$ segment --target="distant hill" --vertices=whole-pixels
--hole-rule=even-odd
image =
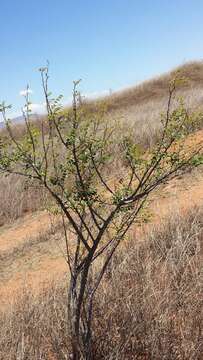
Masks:
[[[24,120],[23,116],[19,116],[15,118],[14,118],[11,120],[14,125],[16,125],[20,124],[24,122]],[[37,114],[33,114],[32,116],[31,114],[31,119],[34,120],[39,116]],[[0,129],[4,128],[5,125],[4,122],[0,122]]]

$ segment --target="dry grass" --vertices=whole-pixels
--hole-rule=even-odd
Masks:
[[[123,252],[123,257],[119,256],[116,263],[112,267],[112,287],[110,292],[107,286],[103,305],[105,309],[109,308],[108,316],[103,313],[104,321],[102,328],[105,332],[105,323],[107,319],[113,332],[106,347],[106,359],[110,348],[111,359],[191,359],[201,359],[203,348],[202,338],[203,312],[201,292],[202,292],[201,264],[202,260],[202,237],[203,233],[202,210],[194,209],[186,216],[182,218],[176,215],[160,228],[154,228],[146,242],[141,243],[139,247],[129,248],[127,252]],[[111,299],[109,303],[109,293]]]
[[[188,110],[202,110],[203,98],[203,62],[192,62],[184,65],[166,74],[145,82],[138,86],[114,94],[102,100],[89,102],[87,105],[91,111],[95,111],[101,104],[105,103],[107,107],[109,120],[113,123],[115,121],[119,123],[116,130],[115,139],[118,141],[123,133],[130,133],[136,141],[146,148],[151,147],[158,138],[160,126],[160,113],[166,111],[169,81],[174,77],[177,70],[183,75],[189,79],[188,84],[183,87],[179,93],[184,97]],[[24,190],[25,182],[19,177],[13,176],[10,178],[0,178],[0,225],[11,222],[28,211],[34,211],[40,208],[43,204],[41,190]],[[112,177],[115,173],[124,171],[124,169],[120,169],[119,162],[119,147],[116,143],[113,151],[115,156],[114,167],[112,170]],[[13,126],[14,135],[19,139],[25,132],[25,128],[22,124]],[[199,127],[202,128],[203,123],[203,119],[200,119]],[[36,122],[37,126],[40,126],[40,118]],[[2,135],[6,132],[2,129],[1,133]]]
[[[10,223],[27,213],[39,210],[46,198],[44,190],[38,186],[29,187],[25,179],[17,175],[11,175],[7,177],[2,175],[0,178],[0,226],[6,224]]]
[[[95,300],[94,332],[95,342],[95,359],[121,360],[134,359],[162,359],[198,360],[202,358],[203,346],[202,337],[203,321],[202,290],[202,255],[203,225],[202,220],[203,208],[193,208],[190,212],[181,216],[177,212],[173,214],[167,223],[157,226],[141,239],[135,239],[132,234],[128,245],[119,252],[113,260]],[[17,303],[10,306],[10,310],[0,315],[0,359],[59,360],[68,359],[70,354],[67,313],[66,279],[58,280],[49,288],[45,288],[40,296],[33,296],[27,288]]]
[[[117,360],[140,359],[171,360],[175,359],[186,360],[201,360],[203,351],[202,332],[203,325],[202,282],[202,271],[203,209],[196,208],[181,216],[174,211],[167,223],[154,228],[150,233],[141,239],[131,238],[127,245],[114,258],[98,293],[95,302],[94,334],[95,342],[95,360],[100,359]],[[27,287],[15,303],[11,304],[7,312],[0,313],[0,360],[64,360],[70,357],[70,341],[68,332],[66,279],[56,279],[51,287],[45,287],[39,296],[33,295]],[[150,147],[157,139],[160,123],[160,112],[166,110],[168,82],[173,72],[134,88],[112,96],[109,100],[109,117],[120,121],[117,138],[123,132],[129,131],[144,147]],[[18,176],[0,177],[0,225],[11,222],[28,212],[35,211],[42,206],[44,195],[39,188],[27,188],[24,180]],[[182,67],[183,74],[191,79],[190,84],[181,91],[189,110],[202,109],[203,91],[203,63],[191,63]],[[8,254],[3,260],[3,266],[9,267],[13,257],[17,260],[35,254],[37,246],[46,253],[51,234],[44,234]],[[125,171],[119,167],[119,147],[115,147],[115,160],[112,174]],[[23,134],[23,127],[16,129],[18,138]]]
[[[152,100],[158,100],[168,95],[168,89],[169,81],[175,77],[177,72],[182,76],[189,80],[189,81],[184,87],[185,90],[189,90],[194,89],[198,87],[202,88],[203,84],[203,61],[196,61],[192,62],[188,62],[183,65],[176,68],[169,72],[152,79],[146,81],[135,87],[130,88],[116,93],[107,98],[109,105],[110,110],[118,110],[123,109],[135,104],[139,106],[144,105]]]
[[[119,112],[116,112],[116,116],[128,129],[137,141],[139,143],[143,146],[149,148],[152,146],[157,139],[159,135],[161,120],[160,113],[166,113],[168,97],[163,95],[162,97],[156,99],[152,99],[145,103],[141,104],[135,104],[128,108]],[[183,96],[186,106],[189,111],[199,110],[200,112],[203,108],[203,88],[199,88],[185,89],[179,92],[180,95]],[[203,117],[198,124],[199,128],[202,128],[203,122]],[[125,126],[124,129],[125,132]]]

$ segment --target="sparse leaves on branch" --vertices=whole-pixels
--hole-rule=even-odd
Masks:
[[[0,137],[0,171],[6,173],[15,173],[29,178],[40,183],[47,191],[55,201],[54,212],[62,214],[67,253],[66,258],[71,276],[69,291],[69,318],[72,340],[74,359],[78,359],[81,354],[86,359],[92,359],[92,337],[91,326],[94,295],[104,275],[108,265],[116,249],[140,214],[150,193],[170,178],[189,167],[196,166],[202,162],[202,147],[187,150],[188,123],[194,125],[195,120],[188,114],[183,99],[179,99],[176,107],[172,109],[172,103],[177,85],[184,80],[176,78],[169,85],[169,94],[166,112],[161,117],[161,127],[159,140],[152,149],[144,151],[130,134],[124,134],[122,139],[116,139],[116,128],[109,122],[103,103],[94,111],[86,105],[77,100],[80,95],[77,88],[81,80],[75,81],[73,87],[73,104],[72,109],[64,109],[61,104],[62,94],[54,99],[48,88],[49,71],[48,66],[40,69],[42,84],[47,110],[47,116],[43,116],[37,124],[30,117],[30,100],[27,94],[24,114],[24,125],[26,130],[22,138],[16,138],[12,124],[7,120],[6,111],[11,108],[2,103],[0,107],[6,126],[6,133]],[[125,172],[125,176],[118,181],[112,181],[111,169],[114,161],[112,150],[116,142],[120,144],[120,161]],[[102,257],[95,271],[94,263],[98,257]]]

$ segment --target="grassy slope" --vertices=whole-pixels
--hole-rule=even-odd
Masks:
[[[119,120],[121,127],[117,130],[119,138],[119,131],[125,132],[127,130],[131,129],[131,133],[136,137],[137,141],[146,146],[150,146],[156,138],[157,131],[160,124],[160,113],[165,110],[167,105],[168,85],[170,80],[174,77],[176,72],[178,71],[189,80],[188,84],[181,89],[180,94],[184,96],[188,109],[203,109],[203,62],[192,62],[184,65],[168,73],[151,80],[145,82],[135,87],[130,88],[114,94],[101,100],[88,102],[88,106],[94,110],[97,104],[105,103],[107,105],[110,121]],[[27,201],[28,197],[28,192],[24,191],[24,187],[25,181],[20,178],[12,177],[4,179],[0,179],[0,226],[4,223],[12,222],[17,218],[21,216],[26,212],[31,212],[40,207],[41,200],[38,192],[38,196],[36,196],[36,189],[29,193],[29,201]],[[16,131],[22,134],[22,125],[19,125]],[[117,163],[114,168],[117,169]]]
[[[175,72],[172,72],[146,82],[134,88],[128,89],[103,100],[101,100],[108,104],[109,110],[109,116],[113,118],[117,117],[123,120],[124,125],[123,130],[125,130],[125,124],[128,128],[132,126],[135,136],[143,138],[145,143],[149,145],[155,135],[159,125],[159,114],[165,108],[167,101],[168,81],[174,76]],[[3,290],[2,295],[5,299],[8,294],[11,296],[14,287],[18,287],[18,280],[24,281],[24,272],[28,273],[27,274],[29,284],[35,283],[35,279],[42,277],[47,273],[47,267],[51,268],[50,274],[54,275],[56,271],[63,273],[65,269],[59,264],[63,264],[63,259],[56,244],[56,242],[49,233],[47,238],[44,234],[37,233],[35,240],[28,238],[18,250],[18,241],[16,241],[15,246],[9,250],[6,259],[3,255],[0,259],[1,263],[3,286],[0,290]],[[184,95],[187,104],[189,108],[201,108],[203,96],[203,63],[198,62],[184,65],[180,68],[182,75],[184,75],[191,80],[188,84],[180,93]],[[15,206],[19,211],[19,206],[22,206],[22,210],[18,212],[17,217],[23,215],[22,194],[23,184],[21,189],[19,181],[18,183],[18,191],[21,196],[19,199],[16,195],[15,180],[12,184],[12,187],[9,182],[8,184],[10,191],[10,198],[5,201],[6,183],[4,183],[10,179],[4,181],[3,191],[0,186],[0,207],[3,212],[5,205],[9,212],[12,207],[12,223],[15,216]],[[159,324],[162,319],[163,314],[159,313],[154,315],[156,319],[157,323],[155,323],[157,335],[157,338],[161,336],[159,332],[167,330],[169,335],[162,343],[162,352],[166,346],[164,341],[168,341],[172,335],[176,333],[176,323],[173,327],[170,322],[170,318],[173,314],[173,310],[168,311],[176,305],[176,295],[174,294],[172,298],[168,300],[168,309],[165,309],[165,326],[163,323],[159,329]],[[154,300],[155,307],[160,305],[155,301],[161,301],[161,298],[171,290],[170,285],[168,288],[160,283],[160,288],[157,289],[153,279],[150,279],[151,285],[149,297],[146,300],[146,310],[144,307],[141,317],[146,317],[149,311],[151,293],[154,293]],[[117,260],[122,263],[119,271],[125,268],[124,275],[120,274],[124,277],[121,285],[119,289],[119,282],[116,275],[115,281],[117,290],[115,296],[112,294],[111,296],[117,307],[124,307],[124,302],[120,303],[119,300],[120,295],[124,293],[128,290],[128,282],[134,280],[131,278],[125,282],[125,273],[131,272],[131,265],[129,265],[123,264],[122,260]],[[123,334],[119,329],[121,325],[120,321],[128,321],[128,317],[133,322],[132,314],[126,310],[126,318],[120,319],[115,317],[119,314],[115,312],[113,320],[111,314],[106,313],[104,328],[110,320],[114,324],[115,322],[115,328],[111,334],[112,338],[112,342],[115,341],[119,349],[119,337],[114,339],[117,330],[122,338]],[[181,339],[181,331],[185,328],[183,323],[183,329],[180,326],[179,344],[172,340],[172,345],[177,351],[182,352],[179,359],[187,359],[184,354],[185,354],[185,349],[181,350],[184,345],[184,340],[186,343],[186,350],[189,347],[188,338]],[[189,189],[187,192],[187,186],[194,181],[193,175],[188,179],[180,179],[178,185],[182,192],[182,202],[189,193]],[[188,204],[187,211],[190,207],[189,203],[196,193],[197,196],[198,204],[201,207],[202,192],[201,197],[197,194],[198,184],[202,184],[203,179],[201,174],[199,174],[196,179],[196,186],[191,192],[191,199],[188,195]],[[155,351],[160,352],[159,344],[155,342],[155,338],[152,339],[145,337],[143,342],[149,341],[151,348],[156,345]],[[191,282],[188,286],[194,286],[196,279],[196,275],[199,278],[197,273],[200,263],[195,264],[193,269],[195,272]],[[169,198],[173,198],[178,190],[179,192],[177,185],[171,184],[170,194]],[[143,295],[140,288],[132,287],[134,290],[134,295],[138,300],[141,295]],[[160,201],[168,207],[168,198],[164,196],[165,198],[158,198],[157,203],[160,210]],[[7,346],[7,342],[4,331],[7,331],[5,327],[2,331],[2,346]],[[170,272],[170,267],[175,265],[168,263],[169,272],[164,275],[167,281],[172,279],[172,276]],[[149,326],[151,320],[145,325],[139,325],[141,336],[144,337],[145,333],[143,326]],[[137,299],[135,303],[131,303],[132,311],[140,311],[136,304]],[[111,286],[106,283],[104,285],[104,291],[107,294]],[[198,335],[194,334],[194,339],[193,341],[195,349],[198,341]],[[191,302],[191,297],[196,296],[195,287],[189,295]],[[15,319],[16,313],[12,319],[8,317],[8,323],[14,321],[20,321]],[[188,310],[186,303],[183,312],[183,319]],[[134,255],[132,252],[129,262],[131,264],[134,259]],[[106,298],[102,300],[107,307],[108,298],[105,294]],[[151,268],[148,268],[146,276],[150,277]],[[12,335],[12,332],[10,328],[9,331],[14,339],[13,343],[15,348],[15,335]],[[148,285],[144,283],[145,292],[149,290]],[[144,345],[140,345],[144,352],[148,345]],[[177,294],[181,298],[185,293],[182,295],[180,290]],[[126,302],[131,300],[126,293]],[[13,232],[11,232],[15,240],[15,227]],[[30,359],[34,359],[34,355],[30,353]],[[95,106],[95,103],[90,103],[91,108]],[[51,329],[51,324],[46,324],[44,325],[50,327],[49,332]],[[7,229],[2,233],[7,236]],[[136,261],[141,261],[141,258],[136,257]],[[36,344],[32,344],[36,349],[32,351],[37,351]],[[167,356],[164,352],[159,355],[162,356]],[[170,217],[169,211],[164,214]],[[15,195],[15,203],[14,205],[13,198],[14,193]],[[51,280],[44,276],[45,281]],[[136,327],[136,323],[131,322],[135,328]],[[46,354],[45,359],[51,359]],[[179,249],[180,249],[182,245],[178,243]],[[12,325],[15,330],[16,323]],[[143,250],[146,254],[147,247]],[[22,227],[23,221],[22,219],[20,225]],[[163,258],[163,270],[165,265]],[[107,342],[104,346],[110,346]],[[150,333],[146,333],[148,337],[150,336]],[[131,343],[135,340],[129,339]],[[36,316],[42,316],[42,313],[41,313]],[[178,270],[176,275],[178,280]],[[98,335],[102,337],[102,332]],[[200,317],[199,322],[203,321]],[[9,215],[7,215],[7,219],[9,220]],[[175,252],[176,248],[174,247],[173,251]],[[197,221],[201,222],[201,218]],[[131,236],[135,237],[135,233]],[[170,259],[170,251],[169,253],[169,261]],[[155,267],[153,263],[151,267]],[[29,312],[29,304],[27,304]],[[59,316],[64,316],[64,313]],[[59,340],[55,339],[56,343]],[[27,195],[25,192],[25,199]],[[159,256],[156,254],[152,256]],[[123,352],[125,353],[125,346]],[[36,305],[32,304],[31,307]],[[132,270],[136,272],[136,269]],[[41,311],[39,306],[39,312]],[[123,308],[123,314],[125,309]],[[22,312],[20,316],[23,316]],[[138,340],[140,335],[138,334]],[[148,356],[154,356],[152,354]],[[125,359],[125,356],[121,359]],[[58,357],[52,357],[56,359]],[[110,349],[105,351],[110,351]],[[133,358],[137,357],[128,357]]]
[[[139,106],[144,104],[146,106],[148,102],[160,100],[162,98],[167,95],[168,89],[168,84],[170,80],[174,78],[178,71],[182,77],[183,76],[189,80],[188,84],[185,86],[185,90],[189,90],[189,91],[195,87],[203,87],[203,61],[201,62],[195,62],[187,63],[182,66],[178,67],[171,71],[165,74],[144,82],[137,86],[116,93],[109,97],[109,101],[111,105],[111,110],[120,110],[124,108],[129,108],[129,106]]]
[[[144,235],[137,245],[133,232],[129,241],[114,258],[97,294],[95,305],[96,316],[93,325],[95,338],[94,359],[99,360],[106,359],[133,360],[176,360],[201,360],[203,348],[202,337],[203,318],[201,265],[202,261],[202,251],[201,247],[203,226],[202,219],[202,208],[194,207],[186,214],[182,215],[176,211],[171,214],[166,222],[157,225]],[[56,272],[53,284],[45,284],[41,294],[30,292],[29,286],[25,287],[14,306],[7,308],[7,313],[0,312],[0,359],[9,360],[18,358],[24,360],[34,360],[38,359],[49,360],[65,360],[70,353],[70,339],[67,330],[66,277],[60,279]]]

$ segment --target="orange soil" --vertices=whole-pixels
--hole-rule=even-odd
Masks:
[[[9,228],[5,227],[1,230],[0,237],[0,252],[7,251],[12,249],[17,246],[25,243],[28,239],[33,237],[33,234],[37,234],[42,233],[46,231],[48,226],[50,226],[50,215],[46,212],[36,212],[34,215],[28,215],[22,218]]]
[[[5,283],[0,286],[0,308],[5,309],[7,305],[11,304],[18,294],[26,289],[38,293],[41,287],[46,287],[52,281],[57,279],[63,275],[67,272],[67,265],[63,257],[55,259],[50,259],[49,257],[45,257],[40,263],[36,269],[31,271],[25,272],[27,273],[16,272],[11,279],[10,279]]]

